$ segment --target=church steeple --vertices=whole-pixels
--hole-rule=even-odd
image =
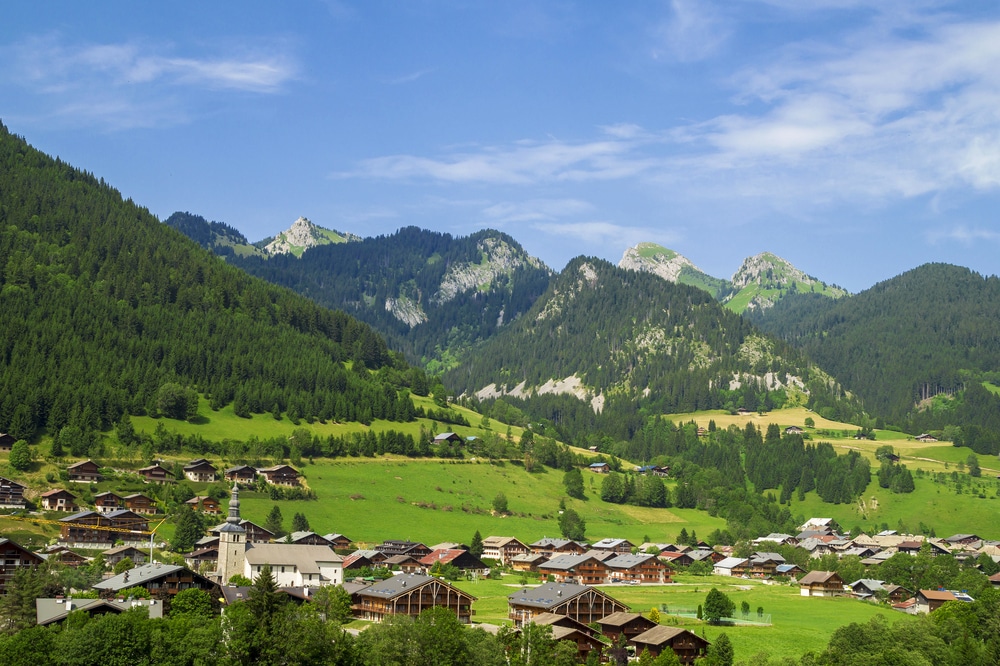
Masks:
[[[227,522],[228,523],[239,525],[241,521],[240,511],[239,492],[238,486],[235,482],[231,491],[231,499],[229,503],[229,512]]]
[[[218,573],[221,585],[226,585],[232,576],[238,574],[244,575],[246,543],[246,530],[241,524],[239,493],[238,485],[234,483],[229,504],[229,513],[225,523],[218,528],[219,535]]]

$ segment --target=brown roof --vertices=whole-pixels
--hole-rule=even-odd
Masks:
[[[928,600],[950,601],[954,601],[955,597],[952,592],[945,590],[920,590],[920,595],[921,595]]]
[[[633,621],[643,616],[638,613],[619,612],[621,611],[610,614],[599,620],[599,624],[613,626],[621,626]]]
[[[804,576],[798,581],[800,585],[829,582],[832,577],[837,576],[837,572],[825,571],[811,571]]]
[[[683,633],[689,633],[698,641],[708,645],[708,641],[688,630],[678,627],[670,627],[662,625],[658,625],[639,635],[630,640],[635,643],[662,646]]]

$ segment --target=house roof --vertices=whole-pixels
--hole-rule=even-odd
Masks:
[[[518,555],[512,558],[512,562],[533,564],[531,563],[544,562],[548,560],[548,556],[541,553],[529,553]]]
[[[793,572],[797,570],[801,571],[801,568],[797,565],[793,563],[787,564],[779,564],[776,568],[776,574],[784,574]]]
[[[309,538],[311,536],[315,536],[319,538],[328,541],[330,540],[312,531],[298,531],[292,532],[289,536],[290,542],[294,544],[299,541]]]
[[[811,571],[804,576],[798,581],[800,585],[806,585],[816,583],[825,583],[830,581],[834,576],[838,576],[837,572],[825,571]]]
[[[929,601],[952,601],[956,599],[955,593],[947,590],[920,590],[919,594]]]
[[[640,618],[644,619],[652,625],[654,623],[638,613],[634,613],[618,611],[602,618],[597,622],[602,626],[606,625],[608,626],[619,627],[627,624]]]
[[[121,600],[56,598],[36,598],[36,620],[38,625],[43,626],[65,619],[71,611],[83,610],[92,612],[105,607],[112,612],[122,612],[138,607],[148,608],[150,619],[163,618],[163,603],[157,600]]]
[[[484,547],[491,547],[499,548],[507,545],[513,543],[519,546],[526,547],[522,542],[515,537],[499,536],[488,536],[482,542]]]
[[[558,538],[549,538],[545,537],[531,544],[530,547],[535,548],[547,548],[558,549],[563,547],[572,543],[576,543],[582,547],[586,547],[582,544],[568,539]]]
[[[276,473],[282,471],[289,471],[297,475],[299,474],[298,470],[288,465],[282,464],[266,468],[261,468],[257,470],[260,473]]]
[[[111,548],[102,551],[102,555],[116,555],[122,553],[133,551],[139,552],[141,554],[146,554],[142,550],[133,546],[128,546],[125,545]]]
[[[401,574],[374,584],[360,591],[359,595],[376,597],[384,599],[391,599],[406,593],[430,583],[438,583],[455,591],[456,593],[476,600],[473,596],[459,590],[446,582],[431,576],[422,574]]]
[[[438,549],[418,561],[425,566],[432,566],[438,562],[445,564],[453,563],[460,568],[467,569],[486,569],[487,567],[480,559],[463,549]]]
[[[605,538],[591,545],[591,549],[601,550],[604,549],[611,549],[620,547],[626,545],[631,549],[632,543],[625,539]]]
[[[45,498],[55,496],[62,494],[66,494],[75,499],[75,495],[67,490],[57,488],[45,492],[40,495],[40,497]]]
[[[744,558],[728,557],[721,560],[715,564],[715,568],[726,569],[731,569],[746,563],[748,560]]]
[[[707,645],[709,641],[688,630],[677,627],[670,627],[662,625],[658,625],[632,638],[630,642],[660,646],[672,641],[676,637],[685,633],[690,634],[698,642]]]
[[[622,554],[605,560],[604,564],[610,568],[619,569],[631,569],[651,561],[659,563],[657,557],[651,554]]]
[[[247,563],[253,566],[269,565],[273,566],[294,566],[300,573],[311,574],[320,574],[319,563],[342,563],[343,559],[340,555],[336,554],[331,547],[323,545],[305,545],[274,543],[257,543],[248,545],[245,555]]]
[[[589,554],[586,553],[577,555],[572,554],[562,555],[553,558],[544,564],[544,569],[564,570],[568,571],[589,560],[600,562],[601,560]]]
[[[257,469],[253,467],[245,465],[238,465],[225,470],[225,474],[229,474],[243,472],[248,471],[256,474]]]
[[[551,608],[592,590],[602,595],[605,594],[590,586],[572,583],[547,583],[534,588],[525,588],[508,595],[508,602],[524,606],[540,608]]]
[[[202,578],[207,583],[209,582],[197,573],[189,570],[182,566],[159,563],[151,563],[138,566],[123,573],[95,584],[91,587],[101,590],[117,591],[131,587],[142,586],[147,583],[155,581],[181,571],[187,571],[198,578]]]
[[[697,549],[699,550],[693,550],[686,553],[692,560],[700,561],[711,557],[715,552],[711,550]]]
[[[87,460],[78,462],[67,466],[67,470],[72,470],[78,467],[90,465],[97,467],[98,465],[91,460]]]
[[[531,618],[531,622],[540,626],[553,626],[553,638],[557,640],[554,629],[558,628],[570,631],[578,631],[592,637],[596,637],[599,633],[587,625],[572,618],[566,615],[548,612],[535,615]]]
[[[604,462],[596,462],[590,464],[589,467],[592,468],[607,466],[609,466],[608,463]]]

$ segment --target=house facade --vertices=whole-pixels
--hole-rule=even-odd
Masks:
[[[95,483],[100,481],[99,466],[91,460],[86,460],[68,466],[67,471],[70,482],[85,483]]]
[[[113,598],[122,590],[133,587],[141,587],[149,591],[151,597],[158,599],[168,598],[186,589],[200,589],[214,593],[214,597],[218,596],[218,586],[203,576],[182,566],[159,563],[151,563],[136,567],[113,577],[95,584],[93,588],[104,598]]]
[[[148,483],[164,484],[174,482],[174,478],[172,472],[159,464],[156,463],[140,469],[136,472]]]
[[[815,596],[819,597],[830,596],[841,596],[845,594],[844,587],[844,582],[840,576],[835,572],[825,571],[811,571],[804,576],[799,580],[800,590],[800,596]]]
[[[291,466],[283,464],[267,468],[257,470],[260,475],[270,484],[289,487],[296,487],[300,485],[300,473]]]
[[[351,606],[356,618],[378,622],[391,615],[403,615],[416,616],[426,609],[439,606],[447,608],[455,613],[460,623],[469,624],[474,613],[471,607],[476,598],[454,587],[442,580],[422,574],[403,574],[387,579],[363,589],[357,593],[358,602]]]
[[[60,520],[61,526],[60,543],[66,546],[104,550],[111,547],[118,541],[122,541],[124,545],[130,545],[141,547],[148,544],[148,518],[127,510],[120,510],[104,514],[92,511],[81,512]]]
[[[126,509],[138,514],[155,514],[159,511],[155,504],[154,500],[144,494],[138,493],[126,495],[123,499]]]
[[[483,558],[495,560],[505,566],[509,564],[514,557],[530,553],[531,549],[526,545],[514,537],[494,536],[489,536],[483,540]]]
[[[40,497],[40,504],[43,509],[57,511],[73,511],[77,509],[76,496],[68,491],[63,489],[55,489],[44,492]]]
[[[108,513],[126,508],[122,497],[109,491],[96,494],[93,498],[94,502],[95,510],[100,513]]]
[[[19,568],[35,566],[41,563],[43,559],[10,539],[0,537],[0,594],[5,593],[7,585]]]
[[[343,581],[343,558],[337,554],[328,546],[320,546],[274,543],[251,544],[246,548],[244,556],[245,565],[243,575],[255,581],[265,565],[269,567],[277,585],[283,587],[318,587],[326,585],[340,585]]]
[[[616,612],[628,612],[628,607],[596,588],[585,585],[568,583],[546,583],[534,588],[525,588],[508,595],[509,617],[516,627],[520,628],[533,621],[533,618],[543,613],[553,613],[567,616],[584,624],[596,622]]]
[[[7,508],[26,508],[26,503],[24,496],[25,486],[17,482],[1,477],[0,478],[0,507]]]
[[[183,469],[184,474],[187,479],[194,482],[204,482],[211,483],[216,481],[217,475],[217,470],[208,460],[201,458],[190,462]]]

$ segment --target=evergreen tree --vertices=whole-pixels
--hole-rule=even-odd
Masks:
[[[565,538],[573,540],[584,540],[586,525],[584,520],[575,510],[568,508],[559,516],[558,521],[561,534]]]
[[[469,552],[476,557],[482,557],[483,551],[484,550],[483,539],[478,529],[476,530],[470,544]]]
[[[283,524],[283,517],[279,506],[275,504],[268,514],[265,520],[264,528],[275,535],[275,539],[279,538],[285,535]]]
[[[308,520],[302,512],[297,512],[293,515],[292,526],[292,532],[305,532],[310,531],[310,526]]]
[[[200,513],[184,505],[180,507],[176,516],[176,522],[175,533],[171,540],[171,548],[176,551],[190,551],[198,540],[203,536],[205,530]]]
[[[568,496],[582,500],[585,499],[585,491],[583,477],[581,469],[574,467],[564,473],[563,482]]]

